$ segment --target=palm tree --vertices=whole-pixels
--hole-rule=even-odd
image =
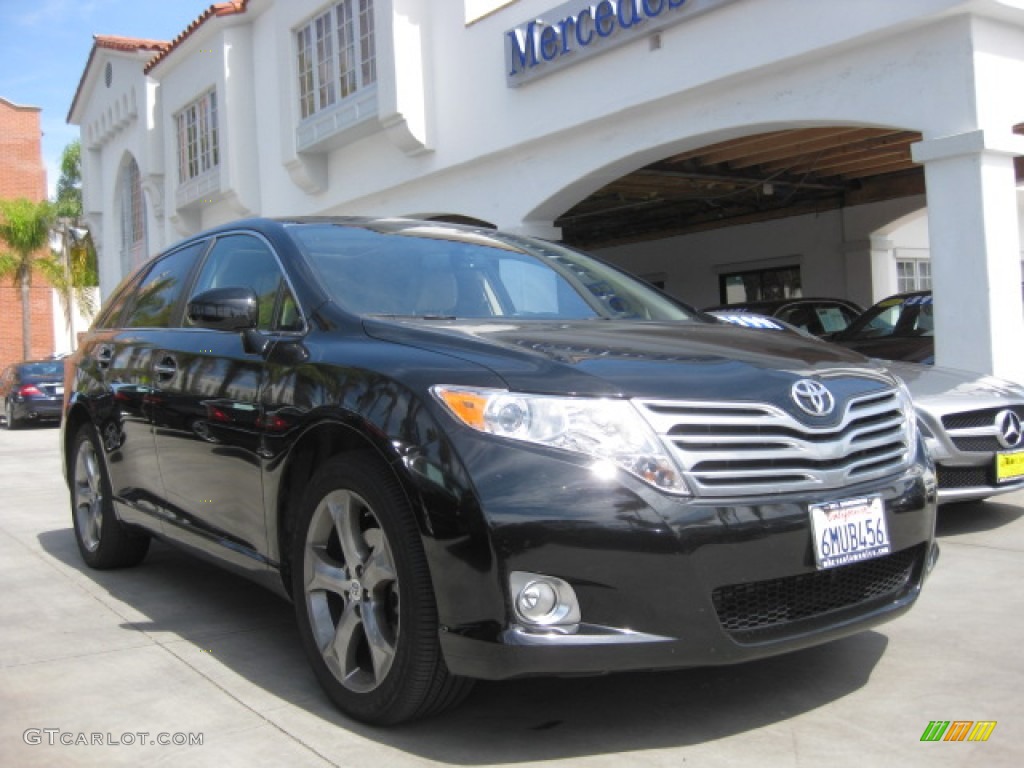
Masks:
[[[78,219],[59,216],[53,221],[50,240],[52,251],[51,257],[36,259],[36,265],[41,275],[57,292],[62,307],[67,331],[71,333],[74,323],[74,314],[78,312],[90,319],[98,309],[98,298],[95,292],[98,281],[95,250],[88,230],[78,226]]]
[[[11,250],[0,252],[0,277],[10,276],[21,291],[23,345],[23,358],[31,358],[30,290],[32,273],[35,266],[47,257],[38,254],[48,243],[50,227],[53,219],[53,209],[49,201],[33,202],[24,197],[12,200],[0,200],[0,244],[5,244]]]
[[[51,259],[40,260],[39,267],[44,277],[57,291],[61,302],[68,331],[72,330],[76,311],[91,319],[97,310],[98,298],[95,288],[99,285],[96,253],[90,234],[83,221],[81,178],[81,145],[78,139],[66,146],[62,152],[60,177],[57,184],[54,204],[56,218],[50,239],[59,242]]]

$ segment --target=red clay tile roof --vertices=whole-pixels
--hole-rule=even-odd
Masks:
[[[98,49],[102,48],[127,52],[150,51],[156,54],[146,65],[143,70],[146,75],[161,61],[182,43],[210,18],[228,16],[245,12],[249,0],[232,0],[210,6],[171,42],[156,40],[124,37],[111,35],[94,35],[94,44],[85,67],[67,116],[67,121],[70,122],[79,98],[87,74]]]
[[[74,96],[66,120],[70,123],[72,115],[75,110],[84,83],[98,49],[103,49],[127,52],[164,52],[172,45],[166,41],[97,34],[93,36],[94,42]]]
[[[166,41],[109,35],[95,34],[94,39],[94,47],[104,48],[123,51],[152,51],[161,52],[167,49],[170,44]]]
[[[223,2],[212,5],[198,17],[181,33],[176,37],[166,49],[159,52],[144,68],[146,75],[175,49],[179,46],[210,18],[228,16],[245,12],[249,0],[231,0],[227,2]]]

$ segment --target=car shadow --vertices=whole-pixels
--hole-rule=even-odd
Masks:
[[[936,535],[942,538],[994,530],[1009,525],[1024,515],[1024,509],[1019,505],[990,500],[986,501],[963,502],[943,505],[939,507],[936,524]]]
[[[17,423],[14,432],[25,431],[58,429],[61,421],[57,420],[48,419],[39,421],[21,421]],[[6,418],[0,415],[0,428],[8,429]]]
[[[590,678],[544,678],[478,683],[464,704],[438,717],[394,728],[373,728],[351,720],[337,711],[321,691],[303,655],[290,604],[257,585],[156,541],[143,564],[131,570],[95,571],[82,564],[70,529],[45,531],[38,536],[43,549],[146,618],[120,624],[126,632],[142,632],[176,653],[210,651],[217,662],[270,695],[265,718],[288,717],[288,728],[295,722],[282,702],[360,736],[419,757],[450,764],[467,766],[532,762],[697,745],[769,726],[827,705],[864,687],[889,644],[886,636],[873,630],[811,649],[740,665],[654,673],[626,673]]]

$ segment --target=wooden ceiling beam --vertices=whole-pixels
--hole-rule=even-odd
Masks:
[[[801,173],[837,163],[853,158],[874,156],[872,155],[898,153],[910,160],[910,144],[920,139],[919,134],[901,133],[887,137],[853,143],[822,152],[813,157],[796,159],[790,158],[761,164],[760,168],[763,172],[768,173],[784,170],[793,173]]]
[[[807,182],[790,178],[758,176],[751,175],[674,171],[648,167],[630,175],[640,178],[651,178],[684,179],[705,183],[719,183],[740,186],[756,187],[770,182],[778,186],[796,187],[829,191],[837,191],[843,188],[836,184],[822,183],[817,181]]]
[[[831,127],[827,128],[796,129],[767,135],[755,142],[741,143],[736,140],[709,147],[694,157],[703,165],[733,163],[758,152],[775,151],[787,148],[799,147],[811,141],[835,139],[862,130],[854,127]]]
[[[865,129],[848,135],[843,139],[836,138],[805,142],[798,151],[763,153],[750,156],[731,164],[733,167],[750,166],[755,165],[766,171],[778,170],[794,166],[802,161],[809,162],[815,158],[832,156],[883,149],[893,146],[907,147],[912,142],[920,139],[920,134],[901,131],[879,131],[875,129]]]
[[[850,158],[824,166],[816,167],[813,172],[816,177],[821,178],[836,176],[847,178],[854,178],[865,175],[867,171],[872,171],[879,168],[901,169],[909,169],[915,167],[915,163],[903,153],[881,153],[883,154],[867,155],[856,158]]]

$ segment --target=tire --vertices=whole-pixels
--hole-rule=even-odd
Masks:
[[[14,409],[9,399],[5,403],[4,416],[5,414],[5,428],[9,430],[15,430],[20,427],[20,423],[14,416]]]
[[[440,651],[437,611],[419,531],[405,495],[390,471],[372,458],[358,453],[334,457],[317,470],[302,502],[291,551],[293,599],[302,642],[318,680],[339,709],[356,720],[377,725],[389,725],[429,716],[460,702],[470,691],[473,681],[450,675]]]
[[[71,499],[73,528],[80,553],[87,566],[97,569],[109,569],[134,566],[141,562],[149,549],[150,537],[146,534],[127,528],[117,517],[113,507],[110,479],[94,428],[91,424],[84,424],[76,433],[72,443],[69,465],[69,483]]]

